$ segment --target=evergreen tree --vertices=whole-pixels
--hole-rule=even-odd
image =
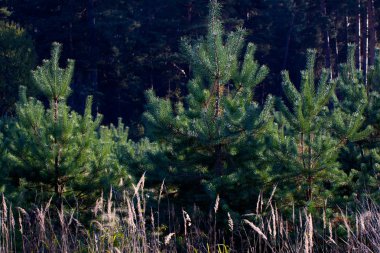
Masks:
[[[379,147],[380,129],[380,62],[380,50],[377,48],[375,58],[374,65],[369,68],[368,75],[368,84],[366,88],[368,96],[368,106],[366,114],[366,124],[373,127],[373,131],[371,135],[366,140],[365,145],[369,149],[367,152],[368,170],[365,170],[366,174],[371,177],[371,180],[363,186],[372,192],[373,192],[373,197],[379,198],[378,190],[380,185],[379,177],[380,175],[380,151]]]
[[[306,69],[301,72],[301,87],[299,92],[291,81],[287,71],[283,71],[283,88],[290,107],[287,107],[285,103],[279,99],[278,104],[280,111],[277,115],[277,133],[272,135],[272,146],[268,148],[268,154],[276,164],[273,168],[273,173],[278,176],[284,197],[290,201],[285,202],[289,204],[296,202],[300,206],[306,205],[317,207],[322,207],[325,200],[332,199],[339,195],[337,191],[347,186],[349,182],[348,175],[341,170],[337,158],[342,147],[349,141],[356,141],[365,138],[370,132],[369,128],[363,129],[364,120],[363,113],[363,106],[356,108],[356,113],[350,115],[341,109],[341,101],[335,99],[333,108],[328,103],[333,101],[337,80],[329,80],[329,72],[324,69],[316,86],[315,73],[315,64],[316,50],[308,50]],[[355,89],[354,85],[349,88]]]
[[[35,54],[33,42],[24,29],[22,29],[18,24],[2,21],[0,21],[0,115],[11,114],[14,112],[14,104],[16,103],[19,86],[23,85],[24,86],[30,87],[31,79],[30,72],[34,66],[35,58]]]
[[[125,175],[126,170],[120,167],[113,153],[113,141],[102,131],[98,132],[101,119],[100,114],[93,119],[91,107],[93,98],[88,97],[83,115],[73,112],[67,105],[67,99],[71,92],[70,85],[74,69],[74,60],[68,60],[67,67],[63,69],[59,67],[59,60],[61,49],[61,44],[54,43],[51,53],[51,59],[47,60],[33,72],[33,78],[38,89],[44,96],[50,105],[46,108],[44,103],[34,98],[26,98],[26,88],[20,89],[20,100],[16,107],[15,125],[7,134],[10,143],[8,147],[8,154],[9,163],[12,167],[9,174],[10,178],[22,189],[46,192],[48,194],[53,190],[59,200],[66,195],[74,194],[80,198],[86,195],[94,194],[110,184],[117,185],[119,179]]]
[[[353,45],[348,45],[347,62],[341,65],[338,80],[337,78],[338,83],[335,101],[335,106],[340,112],[339,116],[342,117],[336,121],[341,123],[337,125],[340,132],[344,131],[347,123],[344,119],[350,118],[354,114],[358,114],[362,115],[368,108],[368,96],[366,88],[364,84],[364,79],[361,70],[357,69],[355,58],[356,47]],[[343,170],[353,176],[352,180],[359,182],[360,180],[363,188],[363,182],[367,180],[363,177],[366,173],[362,174],[365,170],[368,164],[368,160],[364,161],[364,156],[363,141],[357,142],[348,142],[347,144],[341,152],[340,156],[340,160]],[[349,190],[353,191],[355,187]],[[364,124],[368,124],[367,120]]]
[[[348,60],[346,64],[342,65],[341,69],[339,94],[342,98],[341,108],[347,115],[356,114],[360,111],[364,111],[365,119],[364,125],[373,131],[358,142],[353,142],[349,143],[342,152],[340,158],[344,170],[352,174],[353,180],[353,185],[352,192],[357,194],[357,197],[366,196],[367,193],[372,194],[372,197],[378,197],[377,190],[379,186],[379,166],[380,162],[379,157],[378,141],[379,131],[379,113],[380,107],[379,102],[379,83],[378,85],[380,65],[379,56],[377,55],[374,66],[369,69],[368,76],[368,86],[365,85],[365,79],[362,71],[356,68],[355,54],[356,50],[355,45],[349,45]]]
[[[254,186],[259,187],[260,175],[257,165],[261,159],[263,148],[263,137],[271,122],[272,100],[270,96],[263,107],[253,101],[254,88],[263,81],[268,72],[266,66],[260,66],[254,58],[255,46],[249,43],[240,63],[241,52],[245,47],[245,30],[239,28],[233,32],[225,35],[220,18],[220,6],[216,1],[212,1],[210,9],[208,29],[207,35],[199,40],[193,45],[185,38],[182,43],[185,55],[188,59],[193,72],[193,77],[188,86],[188,94],[184,101],[178,101],[173,104],[171,100],[157,97],[152,89],[147,92],[147,110],[144,115],[147,136],[164,146],[159,158],[155,160],[157,169],[165,169],[166,174],[160,174],[167,178],[166,182],[179,185],[183,197],[192,195],[192,199],[204,198],[197,188],[202,184],[213,195],[220,193],[222,198],[226,198],[233,207],[243,209],[242,198],[246,201],[257,193]],[[195,194],[188,189],[197,190],[199,195]],[[233,192],[239,191],[238,196]]]
[[[102,126],[100,132],[101,141],[105,139],[109,146],[105,148],[110,150],[104,154],[113,158],[110,160],[103,160],[104,165],[99,167],[104,167],[108,164],[116,163],[114,166],[119,167],[120,170],[127,170],[127,178],[122,179],[127,183],[134,179],[139,179],[146,171],[150,171],[152,169],[153,165],[149,159],[149,155],[153,155],[160,152],[159,146],[155,143],[150,142],[147,138],[143,138],[137,142],[132,141],[129,137],[129,128],[124,126],[120,117],[117,126],[112,124],[108,127]],[[101,150],[104,150],[104,145],[101,145]],[[105,157],[103,156],[102,152],[97,155]],[[96,149],[94,152],[98,152]],[[130,168],[133,170],[128,170]]]

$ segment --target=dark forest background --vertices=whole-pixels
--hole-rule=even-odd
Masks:
[[[207,26],[207,12],[208,0],[127,0],[1,0],[2,19],[15,23],[24,28],[34,44],[36,55],[35,64],[49,56],[50,47],[53,40],[64,44],[62,59],[70,58],[76,60],[76,68],[73,86],[74,93],[69,103],[74,110],[83,110],[85,97],[90,94],[94,95],[94,109],[104,115],[104,123],[115,123],[120,116],[131,128],[131,136],[138,137],[141,133],[138,127],[145,103],[144,91],[152,86],[159,96],[181,97],[190,72],[185,60],[179,53],[180,38],[184,36],[195,38],[205,33]],[[323,67],[331,68],[333,77],[337,75],[338,64],[345,61],[348,43],[358,43],[356,56],[361,68],[365,71],[367,64],[373,63],[378,29],[376,14],[380,12],[380,2],[371,0],[320,1],[294,0],[224,0],[223,5],[223,19],[227,30],[242,25],[249,31],[248,40],[258,46],[257,59],[270,68],[270,75],[256,91],[257,101],[263,101],[267,94],[282,95],[280,71],[287,68],[297,85],[299,70],[303,68],[306,48],[317,48],[317,72]],[[1,110],[9,113],[13,110]]]

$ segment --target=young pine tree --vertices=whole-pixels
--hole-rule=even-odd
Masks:
[[[280,98],[277,103],[280,110],[277,114],[277,133],[272,135],[272,145],[268,150],[268,155],[276,164],[273,168],[273,173],[277,175],[284,197],[290,205],[294,202],[302,206],[307,205],[317,207],[322,207],[325,200],[334,198],[334,193],[341,187],[345,187],[349,182],[348,175],[341,170],[338,161],[338,156],[341,149],[348,141],[357,141],[368,135],[369,130],[362,130],[363,122],[363,110],[359,109],[356,114],[348,114],[340,109],[340,101],[336,99],[334,107],[330,104],[333,100],[336,84],[336,80],[329,80],[329,74],[327,70],[323,70],[316,86],[315,65],[316,50],[308,50],[306,69],[301,72],[301,86],[299,92],[290,79],[287,71],[283,71],[283,90],[290,106],[289,108]]]
[[[347,58],[347,62],[340,65],[339,76],[337,80],[337,89],[334,103],[336,110],[340,112],[337,116],[340,117],[335,119],[337,132],[344,132],[348,122],[347,121],[352,115],[356,114],[361,115],[365,114],[368,107],[368,94],[364,82],[364,78],[361,70],[356,68],[355,53],[356,49],[355,45],[348,45]],[[360,184],[359,181],[363,182],[366,181],[364,174],[360,173],[365,171],[369,161],[364,161],[364,152],[363,145],[365,140],[360,141],[348,141],[347,143],[340,152],[339,161],[343,170],[353,178],[351,180]],[[357,192],[354,188],[349,191]]]
[[[147,92],[147,107],[144,117],[147,136],[161,145],[165,151],[158,157],[154,158],[160,171],[165,168],[165,173],[161,173],[161,178],[166,176],[166,182],[171,182],[182,187],[182,193],[185,198],[187,193],[192,196],[192,200],[204,196],[199,189],[201,182],[212,195],[219,193],[237,208],[243,208],[242,201],[246,201],[256,193],[255,186],[259,187],[259,174],[257,165],[262,157],[263,146],[263,137],[271,122],[272,100],[270,96],[263,107],[254,101],[254,88],[263,81],[268,72],[266,67],[261,65],[254,59],[255,47],[251,42],[245,47],[245,31],[240,28],[233,32],[226,34],[222,26],[220,11],[220,5],[215,1],[211,1],[207,35],[192,44],[186,39],[182,40],[183,49],[192,70],[192,78],[188,84],[188,93],[184,101],[173,102],[156,96],[152,89]]]
[[[379,199],[379,195],[378,190],[380,186],[380,150],[379,146],[380,134],[380,49],[376,49],[376,53],[374,65],[369,68],[368,75],[368,83],[367,87],[368,101],[368,105],[366,115],[367,124],[372,126],[373,130],[369,138],[366,138],[366,141],[363,146],[366,146],[367,151],[362,153],[367,156],[368,169],[365,170],[367,177],[371,178],[365,186],[364,184],[364,188],[371,190],[372,196],[377,198],[375,199]]]
[[[365,117],[364,126],[367,126],[369,132],[365,137],[356,142],[351,142],[341,151],[340,159],[343,169],[352,175],[353,187],[353,192],[357,192],[357,197],[365,197],[367,193],[375,197],[379,197],[377,191],[379,187],[379,168],[380,160],[378,143],[380,127],[379,126],[380,105],[379,100],[379,88],[380,60],[379,55],[376,56],[375,65],[369,69],[368,76],[368,85],[365,85],[365,79],[361,70],[356,69],[355,52],[355,46],[350,44],[347,63],[343,65],[340,77],[340,90],[339,94],[342,98],[341,109],[348,115],[357,114],[363,111]]]
[[[79,198],[93,193],[112,184],[116,185],[118,181],[125,173],[125,169],[120,168],[113,154],[113,142],[105,135],[98,131],[101,119],[100,114],[94,119],[91,112],[92,98],[87,99],[83,116],[71,110],[66,102],[71,91],[70,85],[74,69],[74,61],[68,59],[67,68],[60,68],[59,63],[61,48],[60,44],[54,42],[51,53],[51,59],[44,60],[43,64],[33,71],[33,78],[38,89],[46,99],[48,106],[34,98],[27,98],[25,88],[20,88],[20,100],[16,107],[15,127],[11,129],[7,137],[10,143],[8,147],[8,158],[12,167],[9,175],[17,185],[28,192],[35,191],[41,191],[50,196],[53,191],[59,200],[66,195],[74,194]]]

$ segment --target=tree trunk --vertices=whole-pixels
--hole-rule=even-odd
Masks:
[[[221,115],[221,106],[220,104],[223,91],[223,88],[218,79],[216,79],[215,82],[214,86],[216,90],[216,98],[214,112],[214,119],[218,119]],[[215,149],[216,156],[215,169],[216,175],[220,176],[223,172],[223,155],[222,144],[218,144]],[[218,130],[218,137],[220,137],[220,130]]]
[[[356,45],[356,64],[358,69],[361,69],[362,62],[361,59],[361,0],[357,0],[357,6],[356,25],[355,41]]]
[[[220,81],[216,80],[214,85],[216,89],[216,96],[214,116],[215,119],[220,117],[222,113],[222,109],[220,104],[223,93],[223,86],[218,82]]]
[[[324,45],[325,63],[325,67],[330,70],[330,79],[332,79],[331,57],[330,38],[329,30],[329,26],[327,23],[326,26],[324,28]],[[327,19],[327,15],[326,0],[321,0],[320,2],[320,6],[323,17]]]
[[[336,76],[335,73],[338,72],[339,53],[339,47],[338,36],[339,32],[338,25],[339,20],[336,20],[335,23],[335,28],[336,32],[334,40],[334,48],[333,52],[334,63],[332,69],[332,77],[334,78]]]
[[[369,61],[369,66],[373,66],[375,62],[376,41],[376,21],[374,4],[374,0],[368,0],[367,4],[368,18],[369,39],[369,46],[368,44],[369,50],[369,57],[368,55]]]
[[[62,200],[62,197],[63,189],[62,185],[60,181],[60,172],[59,155],[56,155],[54,163],[55,177],[55,192],[58,198],[57,201],[59,205]]]
[[[60,181],[60,152],[57,152],[59,153],[55,155],[54,160],[54,187],[55,193],[57,196],[57,207],[61,206],[62,200],[63,188]],[[54,103],[53,101],[54,109],[53,107],[54,114],[53,119],[55,124],[57,124],[59,115],[59,108],[58,98],[54,98]],[[54,135],[54,145],[57,146],[59,145],[56,137]]]
[[[292,15],[290,26],[288,31],[287,34],[286,42],[285,47],[285,51],[283,64],[282,69],[286,69],[287,64],[288,60],[289,51],[291,38],[291,35],[294,25],[295,14],[293,12]]]
[[[187,6],[187,22],[190,23],[192,22],[193,8],[193,1],[191,1],[187,4],[186,8]]]
[[[224,168],[223,159],[223,149],[222,144],[218,144],[217,146],[216,144],[215,151],[216,159],[214,167],[214,170],[217,176],[219,176],[223,174],[223,166]]]
[[[94,11],[94,0],[88,0],[88,18],[89,40],[89,53],[90,63],[89,76],[91,87],[94,92],[94,96],[95,96],[97,88],[98,88],[98,76],[97,61],[97,57],[98,53],[96,51],[96,31],[95,27],[96,21]],[[94,101],[97,101],[96,97]]]
[[[313,197],[313,160],[312,162],[313,151],[311,145],[311,144],[313,141],[312,134],[309,133],[308,136],[308,142],[309,140],[308,149],[308,170],[309,172],[308,179],[307,179],[309,187],[308,192],[308,201],[311,201]]]
[[[365,84],[367,84],[367,75],[368,69],[367,71],[368,63],[368,8],[364,8],[365,12],[363,16],[362,29],[362,67]]]
[[[349,37],[349,27],[350,25],[349,20],[350,22],[348,14],[346,12],[345,21],[345,43],[344,48],[345,46],[345,51],[347,54],[348,48],[348,46],[350,42]],[[347,56],[346,57],[347,59]]]

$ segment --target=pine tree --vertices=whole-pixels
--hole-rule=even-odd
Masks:
[[[194,44],[185,39],[182,42],[183,49],[193,71],[193,77],[188,84],[188,94],[184,101],[173,102],[156,96],[152,89],[147,92],[147,109],[144,115],[147,136],[153,140],[164,146],[159,158],[154,158],[160,171],[166,167],[166,173],[161,173],[161,177],[167,177],[166,182],[180,185],[184,199],[187,194],[193,194],[192,199],[205,198],[198,189],[202,183],[212,195],[219,193],[237,208],[244,208],[238,198],[248,199],[257,193],[252,185],[259,187],[259,182],[255,185],[254,180],[260,182],[258,172],[256,167],[261,158],[263,143],[263,137],[272,121],[271,113],[272,101],[270,96],[265,104],[261,106],[253,100],[254,88],[263,81],[268,72],[267,68],[258,64],[254,58],[255,46],[249,43],[240,63],[241,53],[245,46],[245,30],[239,28],[233,32],[225,35],[220,18],[220,6],[216,1],[212,1],[209,14],[208,33]],[[233,194],[234,190],[244,194]],[[190,192],[190,188],[199,192]]]
[[[125,169],[121,169],[113,153],[113,141],[99,130],[101,119],[100,114],[93,118],[91,109],[92,103],[92,98],[88,97],[83,115],[73,112],[67,105],[67,99],[71,92],[70,85],[74,69],[74,60],[68,60],[66,68],[59,68],[59,61],[61,49],[60,44],[54,42],[51,53],[51,59],[44,60],[43,64],[33,71],[33,78],[38,89],[44,96],[49,105],[47,108],[42,102],[32,97],[26,98],[26,88],[20,88],[20,100],[16,107],[15,127],[6,135],[10,143],[8,147],[8,158],[12,167],[10,171],[10,176],[18,185],[21,189],[33,190],[37,192],[41,190],[49,195],[52,190],[58,199],[74,193],[79,198],[89,194],[94,193],[111,184],[117,185],[118,181],[125,173]]]
[[[347,142],[341,150],[339,156],[339,161],[341,165],[341,169],[350,177],[351,184],[347,185],[345,190],[347,197],[354,197],[351,193],[356,192],[360,195],[368,181],[368,173],[366,172],[370,163],[370,159],[365,159],[366,153],[364,145],[372,134],[373,129],[368,120],[368,113],[369,99],[362,70],[356,68],[355,54],[356,48],[353,44],[348,44],[347,59],[346,63],[340,65],[339,74],[337,81],[337,88],[336,95],[334,99],[335,114],[334,121],[334,125],[337,136],[343,136],[351,129],[352,133],[351,138],[347,138]]]
[[[129,128],[124,125],[120,117],[117,126],[112,124],[108,127],[102,126],[100,130],[100,141],[108,143],[110,147],[106,147],[102,144],[99,150],[110,149],[110,150],[104,153],[113,159],[103,160],[104,165],[99,167],[104,167],[115,162],[115,167],[119,168],[119,170],[124,170],[124,175],[126,171],[127,177],[123,178],[124,182],[126,180],[125,184],[140,178],[147,171],[151,171],[153,166],[149,158],[149,156],[160,152],[159,146],[155,143],[150,142],[147,138],[141,138],[138,142],[132,141],[129,137]],[[104,152],[100,152],[98,156],[103,156]],[[98,152],[95,148],[94,152]]]
[[[377,190],[379,186],[379,180],[378,182],[380,160],[378,144],[379,128],[379,112],[380,108],[379,99],[379,86],[378,82],[379,78],[380,62],[378,54],[375,59],[375,65],[368,70],[368,86],[365,85],[365,78],[362,71],[356,68],[355,55],[355,46],[350,44],[348,54],[348,60],[346,64],[342,65],[341,78],[341,88],[340,95],[342,98],[341,108],[347,115],[356,114],[360,111],[364,111],[365,120],[364,125],[368,127],[370,133],[362,138],[357,142],[350,142],[340,155],[340,160],[345,171],[349,172],[352,176],[353,185],[352,190],[359,197],[364,197],[370,195],[378,198]]]
[[[342,110],[341,101],[334,99],[335,88],[337,84],[337,80],[329,80],[329,71],[323,70],[316,86],[315,65],[316,50],[308,50],[306,69],[301,72],[301,86],[299,92],[291,81],[287,71],[283,71],[283,88],[290,107],[279,99],[277,104],[280,111],[277,115],[277,133],[272,136],[272,146],[268,150],[268,154],[277,164],[273,168],[274,172],[278,177],[285,198],[289,198],[288,204],[295,202],[300,205],[317,206],[321,207],[326,199],[334,199],[333,193],[346,186],[349,182],[348,175],[341,170],[338,161],[338,156],[341,149],[349,141],[356,141],[365,138],[370,132],[369,128],[363,129],[364,120],[363,115],[363,106],[359,107],[354,114],[349,114]],[[335,105],[332,108],[330,102],[334,101]]]
[[[373,197],[379,198],[378,190],[380,185],[379,181],[380,171],[380,151],[378,142],[380,137],[380,81],[380,50],[376,48],[376,53],[374,63],[374,65],[369,67],[368,76],[368,84],[366,88],[368,96],[368,106],[366,114],[366,124],[372,126],[373,128],[372,134],[367,138],[365,143],[368,149],[367,153],[368,158],[366,159],[368,162],[368,170],[365,171],[371,179],[364,187],[371,191]]]

